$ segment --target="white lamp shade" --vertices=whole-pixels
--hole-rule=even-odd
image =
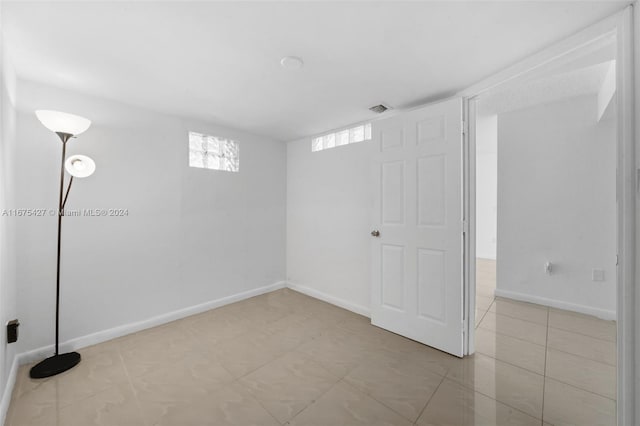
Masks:
[[[44,126],[53,132],[69,134],[76,136],[86,131],[91,126],[91,121],[83,117],[72,114],[57,111],[47,110],[37,110],[35,113],[37,117]]]
[[[68,158],[65,162],[65,168],[69,174],[70,174],[74,177],[81,178],[87,177],[93,174],[96,168],[95,163],[91,158],[83,155],[73,155]]]

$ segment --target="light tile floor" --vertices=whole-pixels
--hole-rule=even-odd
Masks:
[[[476,354],[473,359],[463,361],[482,368],[488,362],[492,363],[491,368],[499,366],[504,372],[495,371],[486,379],[482,378],[487,372],[473,372],[472,377],[459,380],[473,383],[474,389],[535,417],[544,420],[543,424],[566,425],[615,425],[616,393],[616,327],[615,322],[543,306],[494,297],[496,278],[495,260],[476,259],[477,293],[476,306]],[[505,384],[502,389],[495,389],[501,380],[511,380],[519,383]],[[509,389],[522,388],[510,394]],[[523,375],[518,379],[514,379],[514,374]]]
[[[490,308],[493,303],[496,284],[496,261],[488,259],[476,258],[476,326],[478,325]]]
[[[169,425],[173,426],[248,425],[537,425],[548,424],[613,425],[615,409],[610,376],[615,335],[605,334],[614,329],[593,319],[502,300],[491,301],[480,325],[483,352],[462,360],[375,327],[366,318],[286,289],[284,289],[81,350],[83,360],[79,366],[58,376],[42,380],[28,379],[30,365],[21,367],[6,423],[11,426]],[[513,318],[520,310],[527,319]],[[588,334],[595,328],[597,336]]]

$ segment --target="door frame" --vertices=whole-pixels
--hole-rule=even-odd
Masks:
[[[634,84],[633,5],[629,5],[625,9],[526,59],[462,91],[457,95],[466,98],[465,113],[469,131],[465,133],[464,149],[463,180],[465,187],[463,193],[464,217],[468,224],[468,232],[464,242],[464,273],[465,315],[467,331],[465,345],[465,355],[473,354],[475,338],[475,236],[476,229],[475,216],[475,98],[493,88],[517,81],[532,71],[581,48],[598,39],[615,34],[617,39],[616,94],[618,112],[616,153],[617,163],[616,191],[618,195],[617,228],[617,245],[618,257],[617,284],[617,421],[619,425],[634,424],[635,408],[635,331],[634,298],[636,250],[636,180],[640,181],[640,170],[636,172],[636,153],[640,153],[640,140],[635,141],[634,110]]]

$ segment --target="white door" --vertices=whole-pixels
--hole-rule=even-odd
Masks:
[[[372,231],[373,259],[371,324],[458,356],[463,356],[463,312],[462,141],[462,100],[458,98],[435,104],[373,123],[373,135],[376,151],[374,158],[374,227]]]

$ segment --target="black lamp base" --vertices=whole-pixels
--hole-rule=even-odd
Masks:
[[[45,378],[59,374],[72,368],[81,361],[81,357],[79,353],[75,352],[55,355],[44,360],[32,367],[30,371],[30,378]]]

